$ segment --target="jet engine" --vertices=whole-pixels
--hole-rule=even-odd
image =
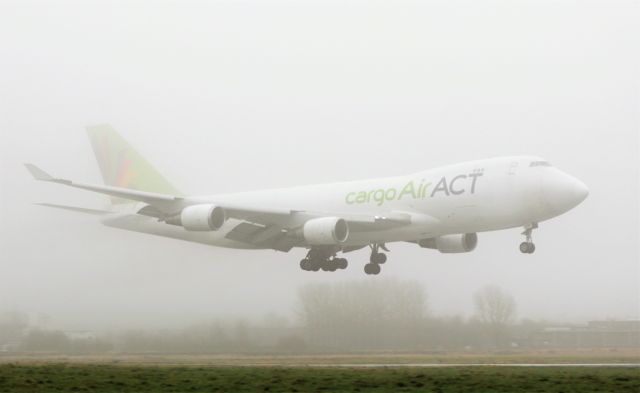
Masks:
[[[305,241],[310,245],[333,245],[343,243],[347,240],[349,233],[348,225],[344,219],[336,217],[324,217],[320,218],[312,219],[305,223],[302,229],[302,233]]]
[[[223,208],[210,204],[202,204],[185,207],[180,213],[166,219],[165,222],[169,224],[183,226],[186,230],[193,231],[215,231],[221,228],[226,220],[226,214]]]
[[[477,245],[477,233],[470,233],[468,234],[457,234],[445,235],[438,237],[420,240],[418,243],[421,247],[425,248],[436,249],[442,253],[461,253],[473,251]]]

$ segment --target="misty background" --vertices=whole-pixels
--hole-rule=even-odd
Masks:
[[[274,314],[294,323],[301,289],[314,284],[409,279],[424,287],[430,315],[474,315],[473,293],[489,284],[499,286],[517,301],[517,317],[567,322],[640,318],[639,148],[640,106],[639,6],[634,1],[568,2],[453,1],[421,2],[398,1],[214,2],[58,2],[0,1],[0,311],[20,310],[41,319],[47,327],[72,330],[151,329],[177,328],[215,318],[263,319]],[[541,156],[588,184],[590,197],[573,211],[543,224],[534,233],[537,253],[523,256],[517,249],[523,238],[518,229],[479,234],[479,246],[472,254],[444,255],[409,244],[395,243],[380,276],[366,276],[362,269],[369,257],[366,249],[348,254],[349,269],[336,273],[302,271],[297,264],[306,252],[245,251],[216,248],[103,227],[93,217],[32,205],[42,201],[102,209],[109,202],[104,196],[33,181],[21,164],[30,161],[57,176],[98,184],[102,180],[83,126],[109,122],[185,194],[210,194],[398,175],[456,162],[502,155],[529,154]]]

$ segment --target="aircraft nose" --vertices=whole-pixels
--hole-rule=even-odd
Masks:
[[[558,172],[545,178],[542,183],[543,199],[550,210],[555,214],[561,214],[577,206],[587,198],[589,191],[586,185],[579,180],[565,173],[558,171]]]

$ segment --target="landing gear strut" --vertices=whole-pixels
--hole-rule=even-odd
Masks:
[[[525,230],[521,233],[526,236],[526,241],[520,244],[519,248],[522,253],[531,254],[535,252],[535,245],[532,240],[532,233],[533,229],[539,228],[537,223],[532,223],[532,224],[525,226]]]
[[[335,271],[339,269],[346,269],[348,265],[347,259],[343,258],[338,258],[336,254],[341,250],[339,248],[325,247],[312,247],[308,252],[305,258],[300,261],[300,268],[305,271]],[[369,245],[371,249],[370,262],[364,266],[365,273],[369,275],[378,275],[381,271],[381,265],[387,261],[387,257],[385,253],[380,252],[380,250],[389,251],[383,243],[373,243]]]
[[[380,265],[385,263],[387,260],[387,255],[379,251],[380,247],[381,248],[386,251],[389,251],[384,244],[379,244],[375,243],[370,245],[371,251],[370,259],[370,263],[366,264],[364,268],[365,273],[369,275],[376,275],[380,273],[381,269]]]
[[[300,269],[307,271],[335,271],[339,269],[346,269],[348,265],[347,259],[343,258],[337,258],[335,251],[327,249],[317,248],[311,248],[305,258],[300,261]]]

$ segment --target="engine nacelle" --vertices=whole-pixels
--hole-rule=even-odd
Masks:
[[[467,234],[456,234],[446,235],[434,238],[424,239],[417,242],[421,247],[426,248],[436,249],[442,253],[461,253],[473,251],[476,247],[478,242],[476,233],[471,233]]]
[[[179,214],[170,217],[165,220],[166,223],[170,224],[183,226],[186,230],[193,231],[215,231],[221,228],[226,220],[226,214],[223,208],[210,204],[199,204],[185,207]]]
[[[344,219],[336,217],[323,217],[321,218],[311,219],[304,224],[302,232],[305,241],[310,245],[334,245],[344,243],[348,238],[349,232],[348,225]]]

